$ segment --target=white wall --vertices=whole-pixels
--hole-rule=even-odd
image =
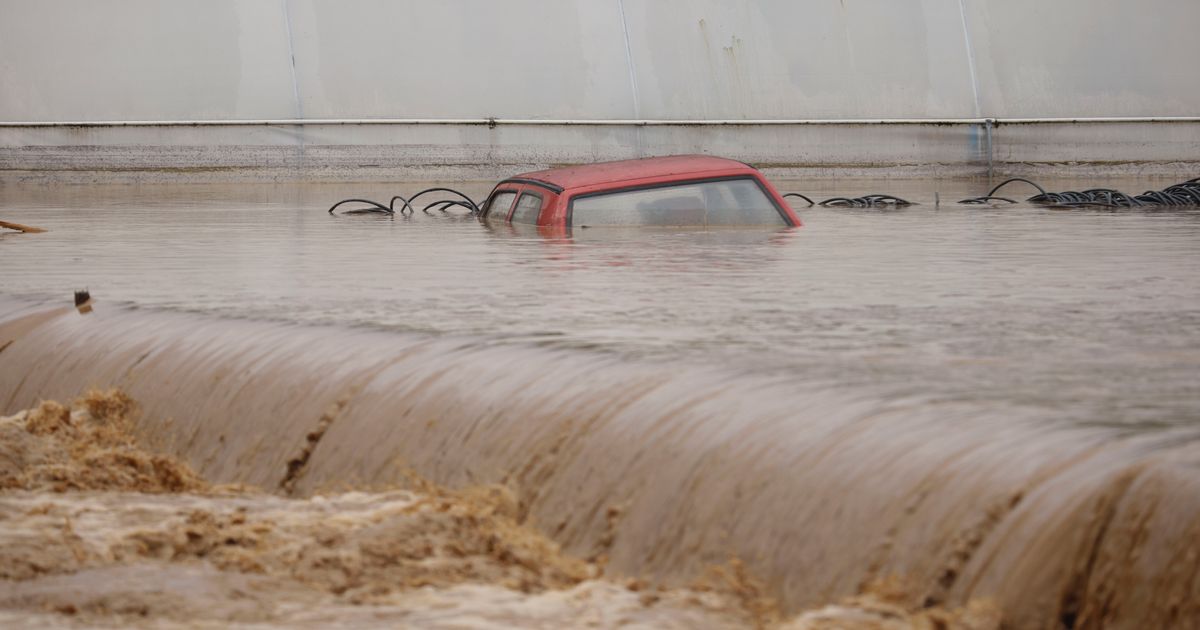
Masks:
[[[320,118],[721,119],[1170,116],[1200,116],[1200,81],[1194,66],[1200,55],[1200,2],[1189,0],[1004,0],[437,0],[38,0],[0,0],[0,121],[61,121]]]
[[[91,2],[87,0],[0,0],[0,121],[122,120],[148,117],[156,120],[264,117],[293,117],[294,105],[286,29],[280,2],[241,2],[217,0]]]
[[[136,125],[49,126],[55,122],[393,119],[648,120],[959,119],[1069,117],[1200,117],[1198,0],[403,0],[0,0],[0,180],[217,179],[362,180],[491,178],[545,165],[669,153],[710,152],[795,175],[936,176],[1033,173],[1195,175],[1200,166],[1200,121],[1012,124],[886,124],[695,126],[472,124]]]
[[[1200,36],[1200,2],[1193,0],[969,0],[966,16],[974,49],[983,113],[1000,117],[1159,116],[1200,116]]]

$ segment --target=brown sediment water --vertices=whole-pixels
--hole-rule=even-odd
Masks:
[[[262,627],[525,627],[763,628],[779,626],[793,629],[922,627],[993,630],[999,627],[999,611],[982,601],[957,610],[906,605],[895,586],[880,582],[869,593],[786,620],[740,562],[714,568],[686,588],[658,588],[640,581],[603,579],[603,565],[565,555],[556,544],[518,521],[518,503],[505,486],[488,486],[449,491],[414,477],[412,489],[328,494],[302,499],[270,495],[250,487],[209,485],[182,462],[144,450],[129,431],[137,419],[137,404],[119,391],[91,391],[70,406],[48,401],[0,420],[0,523],[0,622],[23,627],[128,626],[181,627],[234,624]]]
[[[146,417],[135,429],[142,441],[190,463],[200,475],[216,483],[244,483],[307,497],[316,491],[394,486],[414,471],[450,488],[500,483],[514,494],[513,517],[549,535],[569,554],[603,564],[609,572],[679,587],[713,564],[737,557],[769,586],[787,614],[850,596],[879,579],[901,574],[910,585],[908,606],[962,606],[974,599],[993,599],[1018,627],[1132,627],[1146,624],[1185,627],[1196,620],[1200,501],[1194,470],[1200,459],[1196,443],[1150,434],[1115,439],[1106,431],[1065,430],[1016,421],[962,424],[978,407],[919,400],[861,401],[841,393],[746,377],[731,379],[722,370],[627,362],[572,353],[374,332],[99,308],[93,314],[49,313],[4,349],[0,396],[11,410],[28,407],[53,392],[119,385],[144,404]],[[15,337],[0,325],[0,338]]]
[[[821,196],[891,192],[923,204],[894,212],[801,208],[801,230],[590,230],[555,236],[448,215],[336,218],[324,213],[332,200],[415,190],[422,185],[10,187],[0,189],[3,216],[50,229],[35,238],[0,233],[0,414],[35,408],[41,399],[65,400],[90,386],[121,387],[145,407],[132,429],[140,444],[192,469],[204,483],[261,487],[247,502],[303,513],[310,498],[376,490],[383,496],[419,475],[444,488],[506,487],[513,521],[548,536],[566,554],[616,580],[635,579],[676,589],[732,559],[779,607],[779,619],[860,596],[881,610],[861,615],[929,614],[994,599],[1011,627],[1195,627],[1197,621],[1197,439],[1200,427],[1200,214],[1194,210],[1146,211],[1049,210],[1021,205],[977,209],[936,203],[986,192],[983,182],[843,182],[782,184]],[[196,493],[114,491],[104,505],[175,500]],[[587,581],[534,594],[549,601],[571,592],[616,593],[614,583]],[[1171,182],[1042,182],[1060,190],[1104,184],[1135,191]],[[513,612],[526,604],[499,586],[479,601]],[[154,571],[121,566],[93,568],[149,585]],[[201,590],[218,600],[245,586],[227,575]],[[85,288],[96,298],[88,315],[70,308],[70,292]],[[439,606],[486,584],[471,583],[436,590]],[[623,609],[638,597],[622,594],[591,609]],[[141,463],[112,478],[156,479]],[[12,491],[48,501],[59,495],[45,488]],[[104,490],[65,488],[67,501]],[[89,579],[62,575],[56,589]]]
[[[69,490],[126,490],[155,493],[208,490],[208,486],[189,469],[171,458],[149,455],[134,445],[131,430],[136,419],[134,402],[119,391],[107,395],[92,391],[72,409],[53,401],[44,401],[35,409],[23,412],[0,423],[0,488],[61,492]]]

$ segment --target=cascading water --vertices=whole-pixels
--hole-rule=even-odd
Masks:
[[[0,192],[6,218],[47,228],[44,234],[0,234],[0,415],[35,409],[40,398],[68,401],[90,387],[121,387],[145,408],[135,431],[146,448],[178,457],[211,483],[240,482],[262,489],[189,522],[196,499],[5,493],[0,499],[8,540],[23,540],[26,525],[53,538],[65,567],[80,561],[70,545],[100,513],[118,523],[167,510],[205,544],[256,539],[235,521],[239,505],[314,544],[345,532],[310,533],[326,509],[360,525],[410,504],[388,490],[420,476],[451,488],[508,487],[512,515],[610,575],[678,585],[735,557],[789,613],[866,591],[876,582],[900,579],[912,606],[932,610],[994,599],[1012,627],[1191,627],[1198,617],[1196,389],[1200,366],[1196,212],[1185,208],[1050,211],[1023,204],[939,209],[924,182],[887,187],[917,204],[883,213],[837,208],[809,208],[801,230],[580,231],[551,235],[447,213],[345,218],[328,216],[328,200],[359,193],[355,187],[7,188]],[[805,184],[825,197],[872,189],[867,183]],[[42,586],[27,579],[0,593],[0,608]],[[111,567],[134,584],[154,582],[155,572]],[[71,291],[91,289],[91,314],[71,307]],[[386,490],[375,499],[336,494],[366,487]],[[941,197],[959,199],[983,187],[966,185]],[[134,539],[154,545],[162,533],[132,532]],[[1162,183],[1124,182],[1124,191],[1160,187]],[[182,537],[176,545],[195,558],[199,548]],[[387,199],[383,186],[360,194]],[[466,191],[481,199],[486,184]]]
[[[873,401],[789,384],[784,380],[651,361],[632,363],[572,352],[490,345],[472,338],[435,339],[399,334],[206,318],[113,308],[86,315],[60,309],[9,317],[0,334],[6,342],[0,392],[8,410],[27,407],[53,392],[117,385],[144,403],[146,416],[173,420],[138,427],[148,442],[180,456],[213,481],[249,483],[300,495],[342,485],[387,486],[413,470],[450,486],[500,482],[516,490],[523,516],[579,556],[606,554],[617,572],[679,582],[730,556],[743,558],[795,608],[844,595],[874,578],[903,574],[929,603],[959,604],[980,597],[996,598],[1023,626],[1068,616],[1169,621],[1170,602],[1195,597],[1193,581],[1200,509],[1192,467],[1200,463],[1200,448],[1159,435],[1113,440],[1108,430],[1054,429],[998,411],[989,419],[971,405],[916,399]],[[5,303],[10,314],[27,313],[28,304]],[[1152,594],[1141,592],[1154,580],[1167,580]]]

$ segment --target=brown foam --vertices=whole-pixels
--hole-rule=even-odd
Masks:
[[[30,451],[34,456],[5,460],[5,489],[0,495],[0,578],[10,581],[0,591],[0,622],[16,625],[77,623],[89,625],[153,624],[166,627],[199,623],[252,623],[284,627],[313,625],[478,624],[482,627],[565,627],[591,616],[593,627],[729,628],[778,626],[781,617],[765,586],[738,561],[713,569],[687,589],[663,589],[638,580],[616,582],[600,579],[601,565],[566,556],[556,544],[520,522],[518,501],[506,487],[486,485],[453,492],[413,477],[415,489],[288,499],[247,488],[215,488],[196,477],[184,464],[145,452],[129,432],[138,406],[121,391],[90,392],[69,406],[49,401],[0,421],[2,444]],[[795,619],[787,628],[891,628],[897,620],[938,620],[938,627],[989,630],[999,626],[964,622],[981,618],[975,611],[909,610],[868,595]],[[145,462],[154,459],[175,472],[164,476],[147,475]],[[81,462],[94,469],[84,476]],[[114,456],[96,458],[97,450]]]
[[[207,491],[208,485],[186,465],[172,458],[149,454],[137,447],[130,432],[136,417],[137,406],[127,395],[115,390],[104,392],[91,390],[69,407],[53,401],[42,402],[38,407],[0,420],[0,487],[11,489],[62,491],[71,490],[121,490],[145,492]]]

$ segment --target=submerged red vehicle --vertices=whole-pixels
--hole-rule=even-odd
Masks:
[[[738,161],[703,155],[688,155],[627,160],[552,169],[521,174],[501,181],[491,192],[483,209],[483,219],[552,227],[645,226],[799,226],[802,222],[779,193],[757,169]]]

